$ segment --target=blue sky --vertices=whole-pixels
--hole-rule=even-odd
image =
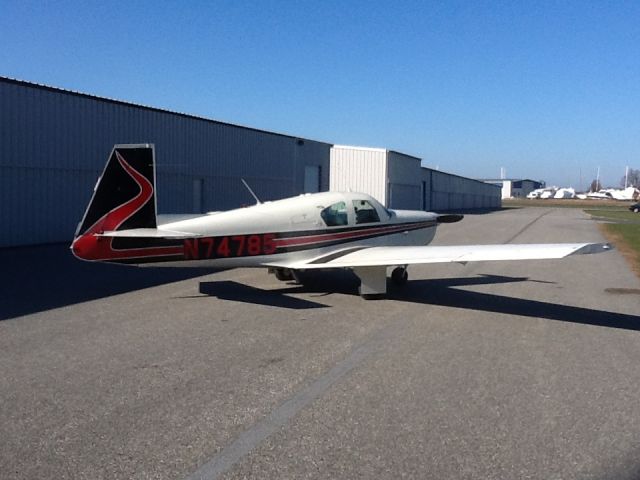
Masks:
[[[425,165],[471,177],[497,177],[502,166],[510,177],[543,179],[552,184],[579,187],[580,177],[586,187],[600,166],[603,183],[617,185],[626,165],[640,169],[640,1],[406,2],[273,1],[129,2],[64,1],[36,2],[0,0],[0,75],[106,96],[332,143],[382,147],[420,156]]]

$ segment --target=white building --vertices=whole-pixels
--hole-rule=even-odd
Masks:
[[[335,145],[330,150],[330,173],[329,182],[331,191],[358,191],[370,194],[388,208],[403,209],[417,209],[439,211],[497,208],[501,205],[498,187],[493,185],[421,166],[421,159],[408,155],[385,149]]]

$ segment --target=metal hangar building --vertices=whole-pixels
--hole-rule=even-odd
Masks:
[[[261,199],[272,200],[317,191],[349,189],[370,193],[388,207],[439,211],[499,207],[500,187],[422,167],[418,158],[387,150],[336,146],[328,143],[241,126],[189,115],[7,78],[0,76],[0,216],[3,226],[0,232],[0,247],[69,242],[91,196],[93,187],[114,144],[155,143],[158,211],[162,213],[193,213],[229,209],[253,203],[253,198],[239,180],[243,177]]]
[[[529,179],[480,179],[484,182],[495,185],[500,186],[502,199],[517,198],[524,198],[531,192],[537,189],[544,188],[546,187],[546,182],[542,181],[537,181]]]
[[[331,149],[330,168],[330,185],[332,190],[341,191],[351,190],[368,193],[389,208],[434,211],[446,211],[500,208],[501,204],[500,191],[495,185],[421,166],[421,159],[416,157],[385,149],[334,145]]]

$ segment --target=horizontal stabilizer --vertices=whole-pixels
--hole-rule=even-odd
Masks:
[[[342,255],[328,255],[304,262],[296,262],[286,265],[281,265],[293,269],[311,269],[344,268],[375,266],[388,266],[435,263],[463,263],[481,261],[491,261],[557,259],[571,255],[601,253],[612,249],[611,245],[603,243],[566,243],[564,244],[519,244],[444,246],[389,246],[362,248],[356,251],[350,250],[345,250]]]
[[[126,230],[105,232],[97,235],[99,237],[130,238],[153,238],[176,239],[180,239],[202,237],[202,235],[184,232],[166,230],[149,228],[139,228],[137,229],[132,229]]]

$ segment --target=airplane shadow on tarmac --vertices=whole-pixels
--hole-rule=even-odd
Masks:
[[[244,284],[232,281],[213,281],[209,282],[201,282],[199,289],[201,294],[225,300],[291,309],[301,309],[328,308],[328,305],[315,302],[290,296],[279,290],[266,290],[249,286]],[[298,289],[292,289],[289,293],[293,293],[299,291]]]
[[[534,281],[526,277],[508,277],[489,275],[483,275],[478,277],[429,280],[419,280],[408,283],[406,287],[392,291],[389,297],[395,300],[490,312],[536,318],[541,318],[572,323],[640,331],[640,316],[565,305],[546,302],[464,290],[456,288],[461,286]]]
[[[293,282],[285,282],[286,287],[277,289],[262,289],[231,281],[213,281],[200,283],[200,293],[206,295],[226,300],[292,309],[330,308],[330,306],[322,303],[291,296],[289,294],[309,293],[315,298],[335,294],[357,295],[359,280],[352,272],[344,270],[318,272],[314,275],[302,274],[304,284],[300,285]],[[274,285],[279,284],[274,275],[273,279]]]
[[[456,287],[524,282],[553,283],[532,280],[527,277],[513,277],[493,275],[479,275],[470,277],[413,280],[403,287],[399,287],[389,284],[387,299],[395,301],[416,303],[498,313],[526,317],[541,318],[572,323],[640,331],[640,316],[619,313],[511,297],[465,290]],[[203,282],[200,289],[201,293],[228,300],[297,309],[328,307],[324,304],[288,296],[299,293],[316,294],[314,298],[337,293],[357,296],[358,279],[349,271],[335,271],[333,272],[319,272],[307,279],[303,279],[304,285],[287,285],[287,287],[273,290],[263,290],[231,282]]]
[[[51,245],[47,246],[0,250],[0,321],[20,316],[210,274],[220,270],[208,269],[136,268],[81,262],[72,257],[67,245]],[[525,277],[483,275],[471,277],[413,280],[403,287],[396,287],[390,283],[387,298],[391,300],[491,312],[631,330],[640,330],[640,316],[556,304],[465,290],[455,287],[536,281]],[[352,272],[337,270],[303,275],[304,285],[285,284],[282,289],[264,290],[230,281],[200,282],[200,293],[228,300],[292,309],[331,308],[315,299],[334,294],[357,295],[359,281]],[[290,296],[301,293],[311,294],[312,300]]]
[[[0,320],[8,319],[137,290],[174,282],[213,273],[220,270],[197,268],[180,269],[164,268],[137,268],[99,263],[83,262],[75,259],[69,250],[69,246],[65,244],[4,249],[0,249]]]

